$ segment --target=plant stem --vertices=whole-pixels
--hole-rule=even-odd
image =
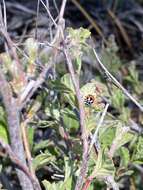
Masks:
[[[85,114],[83,104],[82,97],[80,91],[79,82],[76,78],[74,71],[74,70],[70,56],[66,48],[63,49],[67,62],[68,70],[69,70],[71,77],[75,90],[78,102],[79,107],[80,123],[81,134],[83,145],[83,150],[82,161],[80,173],[79,177],[78,177],[76,185],[75,190],[80,190],[82,187],[84,180],[85,177],[87,172],[88,164],[88,138],[86,133],[85,122]]]
[[[96,142],[98,133],[101,126],[103,122],[105,116],[107,112],[107,110],[109,106],[109,104],[107,103],[102,114],[97,126],[94,134],[91,141],[89,149],[89,154],[91,150],[95,142]]]
[[[107,78],[108,76],[110,80],[111,79],[114,85],[115,84],[121,91],[122,89],[122,91],[135,105],[139,108],[142,113],[143,111],[143,106],[141,106],[141,104],[127,91],[117,80],[108,70],[104,65],[99,58],[99,57],[95,50],[93,49],[92,49],[95,56],[98,62],[98,63],[107,76]]]

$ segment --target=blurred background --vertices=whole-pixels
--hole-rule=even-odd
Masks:
[[[89,29],[92,33],[92,37],[94,40],[94,44],[98,47],[108,39],[110,35],[114,35],[115,41],[119,48],[118,52],[121,58],[128,61],[132,60],[136,60],[136,66],[139,70],[139,74],[142,75],[143,47],[143,0],[79,0],[68,0],[66,7],[65,14],[66,22],[66,26],[70,26],[74,28],[84,27]],[[7,16],[7,20],[8,30],[10,35],[14,41],[20,45],[23,41],[29,37],[35,37],[35,27],[38,27],[37,37],[40,42],[50,41],[50,31],[52,27],[51,21],[43,4],[40,2],[38,18],[36,20],[37,4],[37,0],[33,0],[29,1],[25,0],[6,0]],[[48,6],[51,13],[55,19],[57,18],[60,6],[61,0],[50,0],[48,1],[42,1]],[[1,51],[3,51],[3,40],[1,37],[0,43]]]
[[[138,54],[142,54],[143,42],[143,11],[142,4],[143,6],[143,1],[139,0],[91,0],[68,0],[65,12],[66,24],[67,26],[71,26],[77,28],[81,26],[87,28],[89,28],[93,35],[96,40],[102,40],[107,38],[110,34],[114,34],[118,45],[123,56],[124,56],[130,59]],[[25,1],[27,0],[6,0],[8,26],[8,30],[13,38],[17,40],[20,38],[22,39],[32,35],[33,30],[35,29],[35,25],[37,5],[37,0]],[[48,32],[50,19],[48,17],[46,10],[40,2],[40,10],[38,22],[39,34],[39,38],[46,39]],[[60,6],[61,0],[50,0],[46,3],[48,3],[49,9],[55,19],[58,15],[59,8]],[[42,34],[40,37],[40,32]],[[46,1],[42,1],[45,3]]]

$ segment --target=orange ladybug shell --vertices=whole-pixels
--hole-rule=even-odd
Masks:
[[[90,95],[85,96],[84,100],[84,104],[87,106],[90,106],[95,103],[95,96],[88,94]]]

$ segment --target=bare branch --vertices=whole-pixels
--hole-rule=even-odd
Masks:
[[[4,18],[4,24],[6,31],[7,29],[7,20],[6,11],[6,7],[5,0],[3,0],[3,8],[4,12],[3,10],[4,14],[3,12],[4,16],[3,15]]]
[[[49,10],[45,4],[42,0],[40,0],[40,1],[46,10],[50,18],[55,26],[56,28],[57,26],[57,25],[54,19]]]
[[[110,80],[111,79],[113,83],[114,84],[121,90],[122,90],[123,93],[137,106],[140,110],[141,111],[143,112],[143,106],[140,106],[142,105],[138,102],[137,101],[124,87],[120,84],[117,80],[108,70],[104,65],[99,58],[99,57],[95,50],[93,49],[92,49],[95,56],[100,66],[107,76],[107,78],[108,76]]]
[[[8,128],[9,133],[10,137],[11,144],[12,150],[14,153],[18,158],[22,164],[26,166],[25,154],[24,151],[23,144],[21,136],[20,125],[20,118],[17,103],[16,99],[13,98],[11,89],[3,74],[1,70],[0,71],[0,92],[2,96],[7,116]],[[26,189],[33,190],[33,187],[27,176],[21,171],[17,169],[17,173],[20,181],[21,187],[22,185],[23,190],[28,190]]]
[[[47,74],[49,70],[54,64],[55,63],[51,60],[48,64],[48,66],[44,68],[40,75],[39,76],[36,81],[31,81],[30,85],[26,87],[28,87],[28,88],[26,93],[20,97],[19,101],[20,107],[19,109],[21,110],[27,103],[39,87],[42,85],[46,78]]]
[[[9,145],[5,144],[0,138],[0,145],[4,150],[6,155],[8,155],[12,162],[21,170],[22,170],[31,181],[31,182],[33,185],[35,190],[41,190],[41,189],[37,180],[35,180],[29,171],[28,167],[24,165],[23,164],[16,155],[11,149]]]
[[[28,139],[27,124],[29,121],[29,119],[27,119],[21,123],[21,128],[23,140],[24,147],[27,160],[30,172],[32,176],[37,182],[38,183],[39,183],[36,177],[34,168],[33,167],[32,162],[32,158],[31,154],[30,147]],[[40,185],[39,186],[40,188]]]
[[[0,32],[4,37],[6,39],[7,43],[11,50],[12,55],[16,63],[17,69],[19,73],[19,76],[20,80],[24,83],[22,84],[26,84],[25,72],[24,74],[23,69],[18,57],[15,47],[13,44],[13,42],[10,37],[7,31],[6,26],[6,17],[5,19],[6,15],[5,4],[4,5],[4,20],[3,22],[2,9],[0,5]]]
[[[84,109],[83,102],[80,90],[79,84],[79,80],[77,80],[72,63],[72,61],[70,55],[68,51],[68,49],[65,44],[63,51],[63,52],[65,56],[68,69],[71,76],[71,77],[75,90],[78,102],[79,109],[80,123],[81,135],[83,144],[83,148],[82,161],[80,173],[79,177],[78,177],[76,185],[75,190],[80,190],[82,187],[84,180],[85,177],[87,172],[88,166],[88,138],[86,133],[85,122],[85,114]],[[64,17],[64,12],[67,0],[63,0],[62,3],[59,16],[59,19],[57,32],[55,36],[55,39],[59,42],[58,38],[62,39],[64,42],[64,31],[63,33],[64,27],[64,20],[63,15]]]
[[[59,23],[62,18],[63,20],[65,7],[66,6],[67,0],[63,0],[62,3],[59,15]]]
[[[67,64],[71,77],[75,90],[78,102],[79,108],[80,121],[81,137],[82,135],[83,149],[82,162],[81,167],[80,174],[77,181],[76,185],[75,190],[80,190],[82,187],[84,180],[85,177],[87,172],[88,162],[88,138],[86,133],[85,122],[85,114],[84,109],[83,102],[81,94],[79,85],[79,81],[77,80],[75,75],[74,70],[70,56],[66,48],[65,47],[64,52],[67,62]]]
[[[28,85],[28,93],[26,93],[20,97],[20,105],[21,103],[20,109],[22,109],[30,99],[34,93],[42,84],[44,82],[48,72],[50,68],[52,68],[55,64],[56,62],[54,58],[57,57],[57,52],[62,50],[59,48],[58,48],[60,45],[60,43],[63,38],[63,29],[64,29],[62,16],[63,16],[66,3],[67,0],[63,0],[61,7],[60,13],[60,17],[59,17],[62,21],[62,23],[59,19],[58,26],[56,23],[57,30],[55,36],[53,40],[50,45],[48,42],[45,43],[49,46],[50,46],[50,52],[51,58],[48,64],[47,65],[43,70],[39,76],[36,81],[32,81],[31,84]],[[47,7],[45,7],[48,12],[50,10],[47,10]],[[39,1],[43,2],[41,0]],[[45,3],[44,5],[46,6]]]
[[[56,0],[53,0],[53,3],[55,8],[57,12],[58,15],[59,13],[59,11]]]
[[[38,37],[38,22],[39,12],[39,8],[40,0],[37,0],[37,5],[36,16],[36,20],[35,33],[35,39],[39,38]]]
[[[96,142],[98,133],[100,128],[102,124],[104,119],[107,112],[107,110],[109,106],[109,104],[107,103],[104,109],[100,119],[98,123],[94,134],[91,141],[89,149],[89,154],[91,150],[95,142]]]

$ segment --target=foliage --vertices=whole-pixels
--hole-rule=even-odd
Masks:
[[[79,170],[81,165],[82,151],[82,145],[80,136],[79,121],[79,114],[78,103],[71,77],[65,66],[60,70],[64,62],[56,65],[57,76],[52,78],[48,77],[37,93],[33,96],[28,106],[24,109],[27,118],[28,140],[33,159],[32,160],[32,165],[37,175],[39,180],[47,190],[63,190],[67,189],[70,190],[74,189],[77,177],[79,176]],[[123,186],[123,180],[127,175],[129,179],[135,170],[129,168],[135,164],[143,164],[143,139],[142,135],[136,138],[135,132],[131,130],[129,120],[133,120],[132,115],[133,110],[126,105],[128,101],[121,90],[116,87],[111,83],[109,87],[106,85],[106,81],[103,82],[102,77],[96,77],[80,86],[82,102],[90,95],[93,99],[93,104],[89,105],[84,105],[85,115],[85,122],[87,133],[91,139],[95,131],[100,119],[101,114],[104,109],[107,99],[110,103],[109,111],[106,115],[100,128],[98,134],[98,142],[99,148],[98,153],[92,148],[88,164],[88,176],[92,176],[93,182],[89,188],[92,189],[99,186],[97,189],[102,189],[106,183],[107,178],[111,177],[113,183]],[[131,85],[133,94],[140,98],[143,89],[142,88],[138,72],[133,64],[128,70],[128,76],[124,76],[121,68],[126,68],[118,54],[118,47],[113,36],[108,39],[108,45],[102,48],[101,55],[103,62],[114,75],[121,77],[126,86]],[[66,39],[75,70],[75,77],[80,79],[81,85],[82,83],[82,69],[85,65],[82,61],[82,57],[85,53],[90,55],[91,46],[86,42],[90,36],[90,32],[86,29],[81,28],[77,29],[68,28],[66,31],[67,35]],[[48,62],[50,58],[43,55],[43,51],[39,49],[38,44],[34,39],[28,38],[25,44],[25,49],[29,58],[27,60],[20,55],[23,61],[24,71],[26,76],[29,80],[38,75],[38,69],[35,63],[37,56],[37,51],[39,51],[39,59],[43,62]],[[21,83],[19,74],[15,68],[15,62],[5,53],[0,57],[4,62],[3,69],[15,94],[20,95],[23,91],[25,85]],[[0,110],[0,136],[5,142],[9,143],[6,119],[3,107],[1,105]],[[5,161],[5,167],[8,165]],[[131,143],[135,140],[135,144]]]

